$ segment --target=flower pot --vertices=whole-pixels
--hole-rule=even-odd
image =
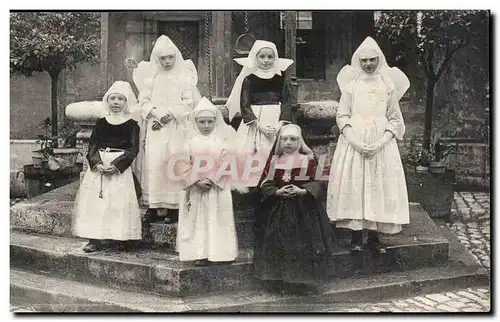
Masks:
[[[55,148],[53,151],[54,157],[60,164],[61,168],[64,168],[73,167],[76,163],[78,157],[79,151],[79,149],[75,148]]]
[[[50,179],[45,175],[42,167],[37,167],[33,165],[23,165],[23,171],[25,180],[26,194],[28,199],[33,198],[43,193],[47,192],[51,190],[51,184]]]
[[[438,174],[410,172],[406,172],[405,175],[407,186],[408,198],[409,202],[419,202],[431,218],[436,218],[448,220],[451,214],[451,209],[454,196],[454,191],[453,184],[455,181],[455,172],[448,170],[443,173]]]
[[[441,162],[429,162],[429,172],[432,173],[445,173],[446,168],[444,162],[440,161]]]
[[[47,158],[41,152],[37,151],[33,151],[32,157],[33,165],[36,167],[40,167],[44,164],[43,163],[47,161]]]
[[[427,167],[425,167],[420,165],[416,167],[416,172],[420,173],[424,173],[428,172],[429,168]]]

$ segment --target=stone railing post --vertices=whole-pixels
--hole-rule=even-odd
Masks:
[[[89,142],[92,131],[94,124],[89,122],[76,122],[81,128],[77,135],[76,134],[77,142],[76,146],[79,150],[79,154],[78,158],[82,161],[83,165],[82,171],[80,174],[80,182],[82,181],[83,177],[89,166],[88,160],[87,160],[86,156],[88,152],[89,146]]]
[[[88,151],[90,138],[96,120],[103,115],[106,110],[106,108],[101,101],[86,101],[82,102],[71,103],[67,106],[65,111],[66,117],[81,126],[81,130],[77,134],[77,147],[79,150],[79,154],[78,158],[83,164],[83,168],[80,174],[80,183],[88,167],[88,162],[86,156]]]

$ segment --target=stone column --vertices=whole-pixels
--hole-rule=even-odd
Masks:
[[[89,142],[93,126],[90,122],[76,122],[81,126],[81,130],[76,134],[77,140],[76,147],[79,151],[78,159],[82,161],[83,165],[82,170],[80,174],[80,184],[83,179],[83,177],[87,170],[89,166],[88,161],[86,157],[88,152],[89,146]]]
[[[216,101],[226,100],[230,93],[232,85],[231,78],[231,67],[232,63],[231,58],[232,42],[232,25],[231,12],[227,11],[213,11],[212,14],[211,39],[212,53],[212,62],[213,100]]]
[[[296,40],[297,18],[297,11],[285,11],[284,16],[285,41],[285,57],[296,61]],[[296,64],[292,64],[288,69],[288,75],[292,76],[296,76]]]
[[[285,57],[293,60],[296,62],[296,51],[297,17],[297,11],[285,11],[284,16],[285,42]],[[298,86],[296,74],[296,63],[294,63],[288,69],[286,74],[287,78],[285,81],[286,86],[289,86],[289,91],[291,96],[290,99],[292,107],[292,122],[297,123],[296,117],[298,106],[297,102],[298,94]]]
[[[107,91],[108,85],[108,57],[109,35],[109,12],[101,12],[101,35],[100,58],[100,72],[101,78],[98,80],[99,84],[99,95],[103,95]]]
[[[105,112],[106,108],[99,99],[98,101],[90,101],[78,102],[70,104],[66,107],[66,117],[81,126],[81,130],[77,134],[77,147],[79,150],[79,160],[81,160],[83,164],[83,168],[80,174],[80,183],[89,165],[86,156],[88,151],[90,138],[93,127],[97,119]]]

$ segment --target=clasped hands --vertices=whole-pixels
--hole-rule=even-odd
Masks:
[[[164,116],[161,117],[159,121],[156,118],[153,122],[152,128],[154,132],[159,130],[165,125],[171,121],[174,117],[171,112],[167,112]]]
[[[113,165],[105,166],[101,163],[97,165],[96,166],[96,170],[103,174],[110,175],[118,172],[117,168],[114,166]]]
[[[271,125],[263,125],[259,122],[258,121],[257,126],[258,130],[268,137],[270,137],[274,135],[277,131],[278,130],[275,126]]]
[[[391,140],[393,136],[392,132],[386,131],[385,132],[382,138],[375,142],[371,144],[367,144],[359,140],[352,134],[350,126],[348,126],[344,129],[343,133],[345,137],[348,142],[353,148],[364,156],[370,158],[382,150],[383,147]]]
[[[382,142],[378,141],[371,144],[367,144],[363,142],[357,140],[356,140],[349,141],[350,144],[353,148],[364,156],[370,158],[372,157],[380,151],[381,151],[383,147]]]
[[[293,198],[293,197],[305,195],[308,191],[305,189],[300,188],[292,184],[288,185],[284,186],[276,191],[276,196],[289,198]]]
[[[195,184],[202,192],[206,192],[210,190],[212,188],[213,184],[213,182],[209,179],[207,177],[196,182]]]

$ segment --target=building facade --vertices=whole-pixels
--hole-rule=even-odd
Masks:
[[[339,94],[335,78],[339,70],[350,58],[353,51],[366,36],[373,34],[373,11],[147,11],[145,12],[103,12],[101,27],[102,44],[101,53],[101,75],[107,75],[101,85],[101,94],[109,87],[114,80],[122,79],[132,81],[132,70],[127,69],[124,64],[125,59],[132,58],[137,61],[148,60],[155,41],[161,34],[168,35],[179,48],[185,59],[192,59],[198,70],[200,92],[206,96],[211,96],[214,101],[224,101],[229,96],[232,85],[241,68],[232,59],[245,56],[252,39],[261,39],[275,42],[281,57],[290,58],[296,61],[288,74],[298,78],[298,101],[304,101],[330,99],[338,99]],[[246,39],[251,41],[245,44]]]

